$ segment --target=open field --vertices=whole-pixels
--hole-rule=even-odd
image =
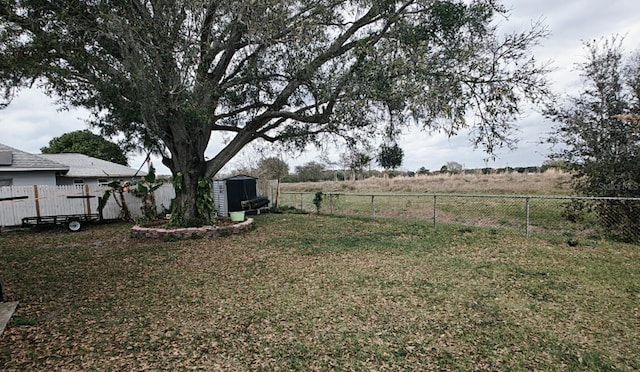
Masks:
[[[473,194],[415,194],[393,193],[370,194],[364,193],[325,193],[319,211],[324,214],[360,217],[381,217],[418,219],[430,222],[434,224],[451,223],[480,227],[491,227],[525,235],[552,235],[570,237],[586,237],[597,238],[605,236],[626,241],[640,241],[640,230],[624,226],[619,229],[607,229],[599,224],[597,214],[592,211],[583,211],[578,219],[570,220],[565,216],[566,206],[572,202],[567,198],[538,196],[526,197],[519,195],[499,195],[489,196]],[[318,210],[313,202],[316,193],[308,192],[281,192],[278,203],[282,208],[290,207],[309,212]],[[632,203],[638,204],[640,200]]]
[[[517,232],[526,235],[537,234],[541,235],[550,234],[567,237],[584,237],[599,238],[603,236],[629,242],[640,242],[640,230],[635,223],[626,223],[626,218],[635,218],[634,214],[624,215],[625,210],[637,211],[640,199],[623,201],[615,200],[594,201],[574,196],[570,188],[571,176],[565,173],[548,172],[539,174],[437,175],[389,179],[375,178],[358,181],[282,184],[278,200],[278,207],[290,207],[309,212],[317,211],[313,202],[316,192],[321,191],[323,195],[320,211],[325,214],[349,216],[419,219],[435,223],[454,223],[479,227],[490,227]],[[600,218],[598,210],[625,203],[625,208],[611,209],[615,212]],[[567,208],[578,204],[583,205],[584,209]]]
[[[59,230],[0,233],[0,277],[7,299],[21,301],[16,314],[0,340],[0,369],[12,371],[47,370],[344,370],[640,370],[640,251],[637,246],[586,239],[577,247],[568,247],[562,239],[524,237],[494,229],[442,225],[435,228],[423,221],[352,218],[295,214],[258,216],[255,229],[245,234],[217,239],[167,242],[135,241],[128,237],[129,225],[102,225],[73,234]]]
[[[597,216],[591,212],[585,212],[579,221],[569,221],[563,214],[570,200],[539,197],[529,198],[509,195],[481,196],[474,194],[416,194],[394,193],[369,194],[363,193],[324,193],[320,211],[325,214],[361,217],[417,219],[433,222],[435,217],[436,224],[449,223],[480,227],[491,227],[522,234],[552,234],[562,236],[589,236],[593,237],[602,235],[603,231],[597,223]],[[309,212],[317,211],[313,202],[315,193],[281,192],[278,204],[283,207],[291,207]],[[629,237],[640,238],[638,231],[626,231]],[[527,221],[527,206],[530,213]]]
[[[499,194],[568,195],[573,193],[570,186],[571,174],[552,171],[548,171],[544,173],[526,174],[517,173],[484,175],[480,174],[428,175],[411,177],[381,178],[371,178],[359,181],[353,181],[290,183],[281,183],[281,190],[285,192],[301,191],[346,192],[393,192],[416,193],[472,193]]]

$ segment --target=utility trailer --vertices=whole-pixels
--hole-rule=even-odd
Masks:
[[[89,222],[99,222],[104,221],[100,212],[95,214],[79,214],[61,215],[51,216],[29,217],[22,218],[22,227],[25,227],[61,225],[65,226],[69,231],[74,232],[80,231],[83,225]]]
[[[66,199],[82,199],[86,200],[85,210],[84,213],[78,213],[55,215],[49,215],[41,216],[39,212],[39,206],[37,216],[22,218],[22,227],[48,226],[59,225],[63,225],[71,232],[75,232],[80,231],[84,224],[89,223],[98,223],[104,221],[103,214],[102,212],[104,207],[102,197],[98,197],[98,213],[91,213],[91,209],[89,203],[89,199],[96,197],[88,194],[88,190],[86,190],[86,194],[80,196],[76,195],[70,196],[66,196]]]

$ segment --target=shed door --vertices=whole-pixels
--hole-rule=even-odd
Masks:
[[[242,179],[240,180],[228,180],[226,185],[227,189],[227,198],[229,211],[239,211],[243,210],[241,203],[243,201],[252,199],[256,197],[256,179]]]
[[[245,186],[244,181],[240,180],[227,180],[227,190],[228,210],[229,212],[234,211],[239,211],[243,210],[241,205],[241,201],[246,200],[245,195]]]

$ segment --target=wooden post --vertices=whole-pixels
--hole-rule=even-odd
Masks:
[[[41,216],[40,210],[39,199],[38,186],[36,185],[34,185],[34,193],[36,212],[36,216],[38,219],[39,220]]]
[[[91,205],[89,195],[90,194],[89,189],[89,185],[86,185],[85,183],[85,195],[83,195],[87,198],[85,198],[86,202],[86,214],[89,215],[91,214]]]

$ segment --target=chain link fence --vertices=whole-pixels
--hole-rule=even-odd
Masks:
[[[604,237],[634,243],[640,242],[640,198],[610,198],[555,196],[491,195],[455,194],[381,194],[323,193],[319,212],[326,214],[379,218],[396,218],[419,219],[431,221],[436,226],[441,223],[455,224],[511,230],[520,232],[528,237],[534,234],[549,234],[573,237]],[[282,192],[280,196],[279,205],[291,207],[306,212],[316,212],[317,208],[314,199],[317,193],[309,192]]]

